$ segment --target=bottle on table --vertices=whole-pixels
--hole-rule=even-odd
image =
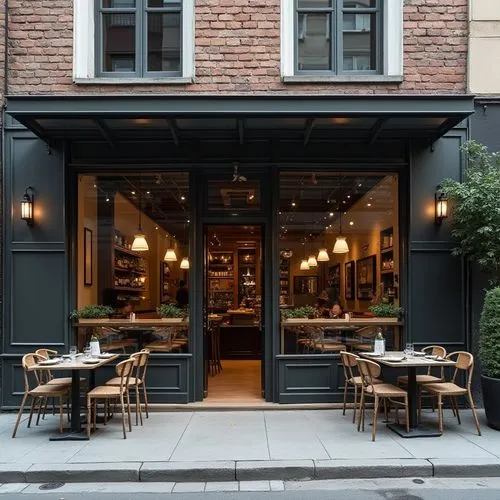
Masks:
[[[376,337],[375,335],[374,350],[375,354],[377,354],[383,356],[385,355],[385,339],[383,335],[382,327],[378,327],[377,330]]]

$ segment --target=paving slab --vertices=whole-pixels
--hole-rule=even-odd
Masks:
[[[138,493],[142,494],[151,493],[171,493],[175,483],[171,482],[154,483],[132,482],[112,482],[90,483],[81,482],[77,483],[66,483],[55,490],[53,494],[57,494],[57,498],[65,498],[61,495],[72,493],[94,493],[97,499],[97,493],[111,493],[115,495],[122,493]],[[36,483],[32,484],[24,484],[24,493],[41,493],[39,489],[41,483]],[[106,497],[109,498],[117,498],[115,497]]]
[[[227,481],[223,482],[207,482],[205,488],[204,492],[228,492],[239,491],[239,483],[236,481]]]
[[[143,464],[140,470],[140,481],[163,481],[184,482],[215,481],[213,482],[228,481],[234,481],[236,465],[234,461],[215,461],[211,462],[198,461],[194,462],[147,462]]]
[[[26,489],[28,484],[24,483],[7,483],[5,484],[0,484],[0,494],[8,494],[19,493]]]
[[[456,458],[436,459],[428,459],[434,469],[433,473],[435,477],[500,477],[500,459],[490,458],[484,458],[454,457]]]
[[[259,481],[242,481],[239,483],[239,487],[240,491],[246,491],[250,492],[255,491],[270,491],[270,481],[261,480]]]
[[[409,477],[431,477],[433,473],[433,469],[432,464],[425,460],[409,459],[361,459],[352,460],[323,460],[315,461],[315,479],[344,479],[359,478],[363,479],[380,478],[384,477],[388,478]]]
[[[115,462],[115,463],[75,464],[33,464],[25,473],[26,481],[31,483],[62,482],[112,482],[139,481],[139,472],[141,463],[123,463]]]
[[[236,461],[236,480],[241,481],[249,481],[269,479],[276,480],[304,480],[314,478],[314,464],[313,460],[270,460],[268,461]]]
[[[204,492],[205,486],[204,482],[190,482],[185,483],[176,483],[171,493],[195,493]]]
[[[32,464],[30,463],[24,463],[26,464],[18,463],[8,464],[0,463],[0,483],[21,483],[26,482],[26,473]]]

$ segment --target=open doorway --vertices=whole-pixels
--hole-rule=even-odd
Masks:
[[[262,262],[262,231],[260,226],[238,225],[210,225],[205,228],[205,291],[204,296],[206,316],[204,324],[205,352],[205,401],[215,403],[250,403],[262,400],[262,360],[263,356],[262,327],[262,297],[263,285]]]

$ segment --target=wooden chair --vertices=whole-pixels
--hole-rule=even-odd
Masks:
[[[429,366],[426,374],[421,374],[416,376],[417,384],[438,383],[444,381],[444,366],[439,367],[440,369],[440,376],[436,376],[432,374],[432,367]],[[435,356],[439,356],[445,358],[447,353],[445,348],[437,345],[433,345],[422,348],[421,351],[427,354]],[[408,384],[408,376],[398,376],[397,381],[398,385],[407,386]]]
[[[59,385],[66,384],[71,385],[72,381],[72,377],[55,377],[50,370],[43,370],[47,376],[45,381],[44,379],[44,383],[49,384],[55,385]],[[46,349],[47,348],[36,349],[35,354],[45,359],[49,359],[51,355],[52,356],[58,356],[58,351]],[[80,379],[80,384],[86,383],[86,378],[82,377]]]
[[[377,384],[375,381],[380,376],[381,370],[380,365],[372,361],[360,358],[358,358],[357,363],[362,379],[362,385],[360,409],[360,417],[358,421],[358,432],[361,428],[364,432],[366,397],[373,397],[374,401],[372,429],[372,441],[375,441],[376,431],[376,419],[380,400],[384,400],[384,406],[388,400],[396,406],[396,420],[397,418],[397,408],[402,405],[405,409],[405,419],[407,432],[409,432],[408,395],[406,391],[395,385],[386,383],[381,383]],[[402,398],[403,402],[397,400]]]
[[[63,400],[66,396],[67,402],[69,399],[70,386],[66,384],[60,385],[43,383],[43,377],[42,370],[35,370],[32,368],[45,358],[39,356],[34,353],[30,353],[23,356],[22,360],[22,364],[24,372],[24,392],[13,433],[11,438],[15,438],[25,404],[28,396],[32,396],[32,402],[30,410],[29,418],[27,427],[30,427],[34,411],[39,400],[40,403],[40,411],[46,398],[52,397],[59,399],[59,408],[60,416],[59,431],[63,433]]]
[[[444,396],[449,396],[452,401],[452,405],[459,424],[461,424],[457,401],[457,397],[462,396],[466,396],[467,401],[472,411],[474,422],[479,436],[481,433],[480,428],[470,389],[474,364],[474,359],[472,354],[464,351],[456,351],[446,356],[446,359],[455,361],[455,369],[452,377],[449,382],[432,383],[422,385],[422,389],[431,395],[437,397],[437,401],[439,418],[439,430],[443,433],[443,421],[442,400]],[[461,387],[456,382],[456,377],[460,371],[466,372],[466,387]]]
[[[341,343],[333,339],[325,339],[324,334],[324,328],[317,328],[317,332],[313,338],[313,349],[322,353],[338,353],[346,350],[346,345]]]
[[[111,400],[119,399],[121,407],[123,436],[126,440],[125,415],[125,407],[128,415],[129,432],[132,430],[131,424],[129,386],[129,381],[136,361],[130,358],[117,364],[115,368],[116,372],[120,381],[120,385],[106,385],[96,387],[87,393],[86,404],[86,412],[87,416],[86,427],[87,436],[90,436],[91,409],[92,401],[94,402],[93,415],[93,429],[96,429],[97,401],[102,400],[106,401],[104,414],[106,421],[107,413],[107,403]]]
[[[129,359],[134,360],[134,370],[129,379],[129,388],[134,390],[135,396],[136,426],[139,422],[139,417],[141,425],[143,425],[140,396],[140,387],[142,387],[146,417],[149,418],[147,393],[145,381],[150,351],[147,349],[143,349],[139,352],[131,354]],[[121,377],[116,377],[109,380],[104,384],[107,386],[119,386],[121,382]]]
[[[344,384],[343,416],[345,415],[347,398],[348,386],[354,386],[354,399],[353,406],[354,408],[352,421],[354,424],[358,405],[358,387],[360,394],[362,389],[362,377],[358,375],[354,375],[353,369],[357,367],[357,361],[360,357],[355,354],[344,351],[341,351],[340,354],[342,366],[343,366],[345,383]],[[374,378],[373,383],[378,384],[382,383],[382,381]]]

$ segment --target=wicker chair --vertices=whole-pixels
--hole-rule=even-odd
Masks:
[[[106,385],[96,387],[87,393],[86,404],[87,413],[86,430],[88,436],[90,436],[90,432],[91,412],[92,402],[94,402],[93,415],[93,429],[96,429],[97,401],[102,399],[106,402],[104,414],[106,424],[107,412],[107,403],[111,400],[119,399],[121,407],[123,436],[126,440],[125,415],[125,409],[127,410],[129,431],[132,430],[131,424],[129,386],[129,381],[136,361],[132,357],[117,364],[115,368],[120,381],[120,385]]]
[[[43,370],[39,370],[33,369],[37,364],[46,358],[39,356],[34,353],[30,353],[23,356],[22,360],[22,364],[24,372],[24,383],[25,387],[23,396],[13,432],[12,438],[15,438],[25,404],[28,396],[32,396],[32,402],[27,427],[29,428],[31,424],[33,414],[39,400],[40,403],[40,411],[45,400],[50,397],[58,398],[59,402],[59,410],[60,416],[59,431],[63,433],[63,399],[69,400],[70,385],[65,384],[61,385],[51,384],[47,384],[43,382]]]
[[[360,409],[360,417],[358,421],[358,432],[361,427],[364,432],[366,398],[371,396],[374,400],[372,430],[372,441],[375,441],[376,431],[376,419],[380,400],[388,401],[396,406],[396,420],[397,418],[397,407],[402,405],[405,409],[405,413],[406,429],[409,433],[408,395],[406,391],[395,385],[384,383],[376,384],[375,381],[380,376],[381,370],[380,365],[372,361],[360,358],[358,358],[357,363],[362,379],[362,387]]]
[[[437,402],[439,417],[439,431],[443,432],[443,423],[442,400],[445,395],[451,398],[453,407],[459,424],[461,424],[457,401],[457,397],[462,396],[466,396],[467,401],[472,411],[473,418],[478,434],[481,435],[480,428],[470,389],[474,364],[474,359],[472,354],[464,351],[457,351],[449,354],[446,358],[455,361],[455,369],[450,382],[431,383],[423,385],[422,390],[437,398]],[[460,370],[466,372],[466,387],[461,387],[456,382],[456,377]]]

